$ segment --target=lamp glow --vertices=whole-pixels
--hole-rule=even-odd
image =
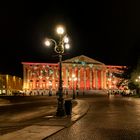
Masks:
[[[51,44],[49,40],[47,40],[44,42],[46,46],[50,46],[50,44]]]
[[[62,26],[58,26],[56,30],[56,32],[60,35],[64,34],[64,28]]]
[[[64,38],[64,42],[67,43],[69,42],[69,39],[66,35]]]
[[[70,45],[69,44],[65,44],[65,48],[68,49],[70,48]]]

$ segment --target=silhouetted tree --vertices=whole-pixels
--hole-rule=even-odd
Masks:
[[[118,87],[123,86],[128,86],[128,88],[132,90],[135,89],[140,88],[140,82],[136,82],[136,79],[139,75],[140,77],[140,61],[138,60],[136,65],[132,64],[134,65],[124,67],[122,68],[118,68],[119,71],[124,71],[121,73],[113,73],[114,75],[115,76],[121,79],[119,83],[117,85]]]

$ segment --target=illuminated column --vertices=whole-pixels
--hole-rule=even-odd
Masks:
[[[56,67],[54,65],[53,70],[53,76],[54,86],[55,91],[56,89]]]
[[[90,67],[90,90],[92,90],[92,78],[93,80],[92,73],[92,67]]]
[[[72,70],[72,75],[75,75],[76,77],[75,68],[73,65]],[[75,82],[72,78],[72,88],[76,89],[75,88]]]
[[[86,89],[88,89],[89,91],[90,87],[90,68],[88,66],[86,69]]]
[[[55,81],[54,72],[55,70],[53,65],[52,70],[53,71],[52,78],[52,89],[55,89]]]
[[[38,71],[39,75],[38,73],[39,83],[39,89],[42,89],[43,78],[42,80],[43,76],[42,75],[42,70],[41,66],[42,65],[38,66]],[[30,78],[29,77],[29,79],[30,79]]]
[[[75,71],[75,76],[76,78],[75,83],[75,90],[77,88],[78,84],[78,66],[76,64]]]
[[[95,71],[95,89],[98,89],[98,75],[97,74],[98,70],[96,68]]]
[[[96,71],[94,66],[93,71],[93,86],[95,90],[96,88]]]
[[[33,70],[33,65],[32,68],[32,81],[33,89],[35,89],[35,80]]]
[[[62,83],[64,90],[66,87],[66,68],[63,64],[62,71],[62,75],[63,85]]]
[[[84,67],[84,90],[86,90],[86,67]]]
[[[101,70],[101,89],[103,89],[103,82],[104,84],[103,77],[103,70]]]
[[[83,91],[84,87],[84,68],[82,66],[80,69],[80,87]]]
[[[29,90],[29,81],[30,83],[29,78],[29,67],[27,70],[27,90]]]
[[[103,89],[105,89],[105,70],[103,70]]]
[[[69,69],[69,78],[72,78],[72,66],[70,66]],[[70,80],[69,83],[69,88],[72,89],[72,80]]]
[[[78,67],[78,80],[77,78],[78,82],[78,88],[80,88],[80,67]]]
[[[59,73],[58,66],[56,67],[55,76],[57,81],[56,82],[56,88],[57,86],[56,90],[58,90],[59,82],[58,83],[59,79],[58,74]]]
[[[67,65],[65,71],[66,69],[66,89],[68,89],[68,79],[69,81],[68,76],[68,68]]]
[[[107,88],[106,85],[107,80],[106,79],[106,70],[104,70],[104,88],[106,89]]]
[[[104,73],[104,68],[102,71],[102,89],[105,89],[104,84],[105,86],[104,82],[105,84]]]
[[[102,88],[101,87],[101,70],[99,69],[97,74],[98,76],[98,89]]]
[[[25,88],[27,91],[27,87],[28,77],[28,70],[26,65],[25,68]]]
[[[25,89],[27,81],[27,77],[26,68],[25,64],[23,64],[23,88]]]
[[[95,86],[95,71],[93,67],[92,69],[92,87],[94,90]]]
[[[102,87],[100,88],[104,89],[104,70],[102,70],[101,77],[102,77],[101,82],[102,80]]]

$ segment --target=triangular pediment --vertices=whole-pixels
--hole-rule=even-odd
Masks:
[[[100,62],[96,60],[91,58],[84,55],[79,55],[81,56],[77,56],[70,59],[64,60],[63,63],[75,63],[84,64],[82,63],[91,64],[101,65],[105,65],[105,64]]]

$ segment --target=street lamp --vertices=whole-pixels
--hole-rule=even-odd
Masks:
[[[54,39],[50,39],[50,38],[45,40],[45,42],[44,42],[46,46],[50,46],[53,42],[54,46],[54,51],[58,54],[59,58],[59,85],[58,92],[57,92],[59,96],[58,99],[58,104],[57,109],[56,116],[63,117],[61,116],[65,116],[64,104],[63,93],[62,78],[62,55],[64,52],[65,48],[68,49],[70,48],[68,47],[70,47],[68,43],[69,41],[68,37],[64,34],[65,32],[64,28],[62,26],[58,26],[56,29],[57,34],[61,37],[60,38],[58,42],[58,44]]]

